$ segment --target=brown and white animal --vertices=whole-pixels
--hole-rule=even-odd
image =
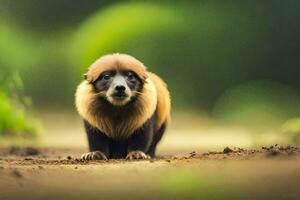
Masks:
[[[112,54],[101,57],[92,64],[85,75],[85,79],[78,87],[76,93],[76,105],[78,112],[83,119],[88,139],[90,152],[82,155],[82,159],[90,160],[95,159],[125,158],[130,159],[146,159],[155,156],[156,146],[161,139],[170,120],[170,112],[171,108],[169,92],[165,83],[162,79],[153,73],[149,72],[141,62],[132,56],[124,54]]]

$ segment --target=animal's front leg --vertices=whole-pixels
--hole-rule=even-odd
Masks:
[[[126,159],[131,159],[129,160],[138,159],[150,159],[151,157],[145,153],[149,151],[149,149],[153,139],[153,125],[150,120],[150,122],[146,122],[142,128],[134,132],[128,142],[128,153],[126,157]]]
[[[90,152],[86,153],[81,156],[82,159],[87,160],[107,160],[109,155],[109,142],[107,136],[97,129],[91,126],[88,122],[84,121],[85,128],[87,135],[88,139],[89,147]]]

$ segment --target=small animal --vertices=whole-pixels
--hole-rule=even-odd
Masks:
[[[91,65],[83,80],[78,87],[75,96],[75,103],[79,114],[83,119],[88,141],[90,152],[83,154],[81,158],[85,160],[101,160],[125,158],[130,160],[135,159],[148,159],[155,156],[156,147],[163,135],[170,120],[171,105],[169,92],[166,84],[161,78],[147,70],[143,63],[130,55],[122,54],[109,54],[101,57]]]

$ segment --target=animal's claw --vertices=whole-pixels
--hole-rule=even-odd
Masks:
[[[89,152],[82,155],[81,158],[81,159],[86,160],[108,160],[105,154],[100,151],[92,151],[94,152]]]
[[[126,159],[131,160],[140,160],[151,159],[151,157],[143,152],[141,151],[132,151],[128,153],[126,157]]]

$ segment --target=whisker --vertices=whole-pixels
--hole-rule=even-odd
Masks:
[[[135,93],[140,94],[144,94],[141,92],[135,91]]]
[[[95,96],[103,95],[105,92],[106,91],[103,91],[93,94]]]

